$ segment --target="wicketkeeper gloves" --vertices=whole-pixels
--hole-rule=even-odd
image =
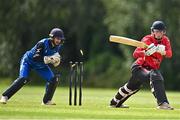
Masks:
[[[59,53],[56,53],[51,56],[44,56],[44,63],[47,64],[53,64],[54,67],[57,67],[60,63],[61,55],[60,57]]]

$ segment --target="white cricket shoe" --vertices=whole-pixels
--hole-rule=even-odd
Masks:
[[[159,109],[170,110],[174,110],[174,108],[170,106],[167,102],[165,102],[163,103],[156,108]]]
[[[0,100],[0,103],[5,104],[7,103],[8,99],[8,97],[6,96],[2,96]]]
[[[57,104],[51,101],[46,102],[48,103],[41,102],[43,103],[40,105],[55,105]]]

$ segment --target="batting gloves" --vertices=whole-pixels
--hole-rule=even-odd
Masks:
[[[157,51],[157,46],[153,45],[155,44],[153,43],[151,44],[150,44],[145,52],[146,57],[147,56],[150,56],[151,55]]]
[[[157,52],[161,54],[161,55],[165,55],[166,54],[165,47],[164,45],[157,45]]]

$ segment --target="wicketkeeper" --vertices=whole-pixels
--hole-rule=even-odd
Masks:
[[[164,57],[165,58],[171,58],[172,56],[172,52],[170,42],[168,38],[165,34],[166,32],[166,28],[163,22],[161,21],[155,21],[152,25],[151,30],[151,34],[146,36],[141,40],[148,45],[150,46],[146,49],[137,47],[134,52],[133,55],[136,60],[132,65],[131,68],[131,72],[132,74],[129,80],[124,86],[120,87],[118,91],[110,103],[110,106],[115,107],[128,107],[123,105],[123,103],[132,95],[139,91],[141,85],[145,82],[148,81],[150,82],[151,90],[153,94],[157,101],[157,107],[158,109],[162,109],[173,110],[173,107],[170,106],[165,91],[164,83],[164,79],[159,69],[161,63]]]
[[[26,52],[23,56],[21,60],[19,73],[19,77],[13,82],[9,88],[4,91],[1,98],[0,103],[6,104],[9,99],[19,90],[26,84],[30,81],[28,77],[29,77],[29,74],[32,69],[36,71],[39,75],[45,79],[47,83],[46,84],[46,88],[42,103],[44,105],[56,105],[54,104],[56,103],[52,102],[52,98],[56,89],[58,82],[58,80],[55,76],[48,64],[52,64],[55,67],[57,67],[60,63],[61,58],[59,53],[62,47],[62,44],[64,41],[65,40],[63,31],[62,30],[58,28],[53,28],[55,29],[52,29],[49,35],[49,38],[45,38],[41,40],[30,50]]]

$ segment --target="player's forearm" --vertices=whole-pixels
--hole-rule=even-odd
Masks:
[[[145,51],[143,50],[141,50],[138,48],[134,51],[133,56],[135,59],[140,57],[144,57],[145,55]]]
[[[165,57],[170,58],[172,57],[172,51],[171,50],[167,50],[165,56]]]
[[[43,62],[43,58],[42,55],[38,54],[36,54],[33,56],[33,60],[36,61]]]

